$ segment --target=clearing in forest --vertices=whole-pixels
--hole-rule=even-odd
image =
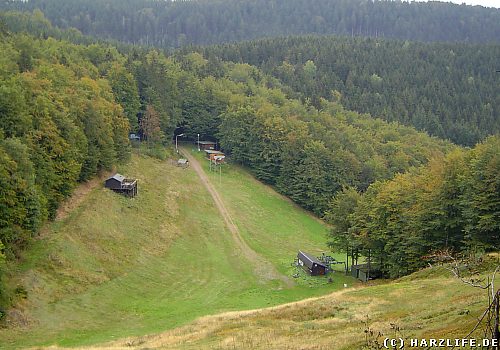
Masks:
[[[139,179],[139,196],[130,199],[98,186],[94,188],[60,219],[47,225],[42,236],[27,250],[19,263],[10,266],[9,287],[21,291],[14,309],[9,312],[10,327],[0,330],[3,349],[48,345],[76,346],[110,341],[119,338],[155,333],[187,324],[199,317],[222,312],[255,309],[326,294],[353,280],[338,272],[330,285],[325,278],[311,278],[302,273],[298,279],[291,278],[295,271],[291,264],[299,248],[317,254],[326,250],[326,225],[255,179],[244,170],[234,165],[225,167],[221,182],[201,164],[229,216],[224,217],[193,167],[183,169],[162,161],[134,153],[129,164],[118,167],[118,172]],[[271,278],[263,278],[257,269],[265,269]],[[235,226],[228,230],[227,219]]]

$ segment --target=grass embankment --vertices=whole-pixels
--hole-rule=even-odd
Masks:
[[[11,269],[10,285],[19,289],[28,298],[19,300],[15,309],[9,312],[10,326],[0,330],[1,348],[12,348],[56,344],[67,346],[90,344],[130,336],[159,332],[185,324],[201,316],[227,311],[259,308],[326,293],[339,287],[347,278],[339,275],[333,284],[328,284],[325,279],[315,279],[304,276],[295,280],[297,285],[291,288],[263,282],[253,272],[251,265],[242,258],[213,203],[192,169],[181,169],[148,157],[133,155],[131,162],[117,169],[120,173],[139,179],[139,196],[133,199],[125,198],[99,186],[88,193],[79,206],[58,221],[48,224],[42,236],[26,251],[23,260]],[[290,264],[299,248],[316,253],[324,249],[326,226],[238,169],[223,174],[223,196],[235,222],[244,233],[251,246],[275,265],[280,272],[291,275],[294,271]]]
[[[211,182],[222,197],[226,206],[245,240],[250,247],[267,259],[276,263],[278,270],[284,274],[291,275],[295,268],[290,265],[298,249],[318,255],[325,250],[327,229],[323,223],[295,204],[289,199],[276,193],[271,187],[264,185],[249,174],[246,170],[235,164],[226,164],[222,166],[222,171],[210,171],[209,161],[204,157],[203,153],[192,149],[191,153],[200,161]],[[345,255],[328,253],[340,261],[345,261]],[[315,279],[307,279],[305,283],[314,283]],[[336,265],[339,271],[343,269],[344,265]],[[337,278],[336,283],[344,282],[342,278]],[[301,283],[305,280],[301,279],[297,283]]]
[[[453,339],[465,337],[469,332],[488,305],[487,292],[464,284],[457,279],[449,277],[449,271],[436,273],[431,270],[425,270],[418,273],[387,284],[369,286],[365,288],[351,288],[325,296],[259,310],[235,312],[201,318],[190,324],[158,335],[120,340],[114,343],[102,345],[98,348],[120,348],[201,350],[206,349],[291,349],[358,350],[364,348],[368,340],[373,341],[378,338],[381,343],[385,337],[412,339],[449,338]],[[482,328],[478,333],[470,336],[481,339]]]
[[[253,177],[244,168],[232,163],[224,164],[221,171],[210,169],[209,161],[205,157],[203,152],[197,152],[194,148],[190,147],[192,155],[198,159],[213,185],[222,197],[225,205],[247,244],[254,250],[268,260],[273,262],[281,273],[290,276],[297,270],[291,264],[299,249],[317,255],[325,252],[328,228],[319,220],[284,196],[280,195],[269,186],[264,185]],[[333,284],[339,285],[353,280],[346,280],[338,273]],[[296,283],[314,284],[319,279],[315,278],[305,279],[301,278]],[[337,254],[327,253],[340,261],[345,261],[345,254]],[[344,265],[336,265],[339,271],[343,270]]]

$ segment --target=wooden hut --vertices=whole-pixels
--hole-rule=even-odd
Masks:
[[[353,265],[351,268],[351,275],[356,278],[364,282],[366,282],[369,280],[381,277],[381,274],[380,269],[378,266],[371,264],[366,263],[364,264]]]
[[[327,271],[327,268],[326,264],[320,261],[312,255],[301,251],[299,251],[297,255],[298,260],[298,264],[303,267],[304,270],[313,276],[320,275],[325,275]]]
[[[200,150],[215,150],[216,146],[216,142],[212,141],[197,141],[198,145]]]
[[[105,181],[105,187],[110,189],[116,192],[124,194],[131,197],[135,197],[137,195],[138,191],[137,183],[137,179],[130,179],[126,178],[122,175],[117,173]]]
[[[220,151],[212,150],[205,150],[206,156],[206,158],[212,161],[214,161],[216,157],[220,158],[220,157],[224,157],[224,153]],[[223,159],[225,158],[221,158]]]

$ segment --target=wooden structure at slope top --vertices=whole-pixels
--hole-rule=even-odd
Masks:
[[[327,272],[327,268],[326,264],[320,261],[312,255],[301,251],[299,251],[297,255],[298,260],[298,264],[303,267],[304,270],[313,276],[320,275],[325,275]]]
[[[195,143],[197,143],[200,150],[215,150],[216,146],[216,142],[210,141],[198,141]]]
[[[130,179],[126,178],[122,175],[117,173],[105,181],[105,187],[110,189],[116,192],[126,195],[130,197],[135,197],[138,192],[137,179]]]
[[[223,152],[214,150],[205,150],[206,156],[206,158],[215,163],[219,164],[224,162],[225,156]]]

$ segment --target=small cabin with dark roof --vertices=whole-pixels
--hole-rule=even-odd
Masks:
[[[137,179],[128,179],[122,175],[117,173],[109,178],[105,182],[105,187],[110,189],[116,192],[124,194],[131,197],[135,197],[138,192],[137,183]]]
[[[327,272],[327,268],[326,264],[320,261],[312,255],[301,251],[299,251],[297,255],[298,260],[298,264],[303,267],[306,272],[313,276],[320,275],[325,275]]]
[[[216,142],[210,141],[197,141],[198,145],[200,150],[215,150],[216,146]]]

